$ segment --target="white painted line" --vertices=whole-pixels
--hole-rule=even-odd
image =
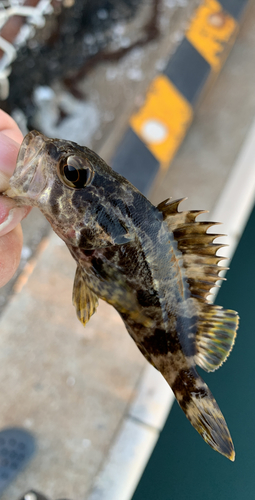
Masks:
[[[158,431],[134,420],[130,417],[125,419],[119,434],[111,449],[107,460],[87,500],[129,500],[132,496],[158,438]]]
[[[174,401],[174,396],[166,381],[158,371],[152,366],[148,364],[141,379],[138,389],[138,393],[122,425],[119,433],[109,453],[108,458],[87,500],[129,500],[133,494],[155,445]]]

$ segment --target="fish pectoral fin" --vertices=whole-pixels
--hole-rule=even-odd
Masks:
[[[85,325],[96,310],[98,305],[98,298],[90,289],[87,285],[85,277],[83,272],[79,265],[77,266],[76,273],[74,281],[73,290],[73,303],[76,309],[77,316],[83,325]]]
[[[230,353],[234,344],[239,321],[238,315],[235,311],[223,309],[218,306],[210,305],[209,304],[204,306],[198,324],[198,331],[196,335],[196,346],[197,352],[195,356],[195,363],[208,372],[214,371],[222,365]]]

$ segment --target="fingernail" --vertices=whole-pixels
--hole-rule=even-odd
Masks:
[[[30,207],[26,206],[24,207],[15,207],[7,211],[5,209],[1,210],[0,215],[0,236],[2,236],[6,234],[16,227],[23,218],[28,214],[31,209]]]

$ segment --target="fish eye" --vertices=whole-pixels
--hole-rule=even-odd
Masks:
[[[80,189],[88,185],[91,181],[93,177],[93,171],[91,166],[88,160],[81,158],[77,156],[71,156],[61,159],[58,165],[58,174],[62,182],[69,187],[75,189]]]

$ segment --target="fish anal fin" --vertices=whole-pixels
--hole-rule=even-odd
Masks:
[[[89,320],[96,310],[98,305],[98,298],[90,289],[87,285],[85,277],[83,272],[79,265],[77,267],[74,281],[73,290],[73,303],[76,309],[76,312],[79,319],[84,326]]]
[[[196,349],[195,362],[206,371],[209,372],[213,371],[220,367],[230,353],[234,344],[239,321],[239,318],[236,312],[231,310],[222,309],[216,306],[207,304],[202,309],[198,324],[198,330],[196,336]]]

